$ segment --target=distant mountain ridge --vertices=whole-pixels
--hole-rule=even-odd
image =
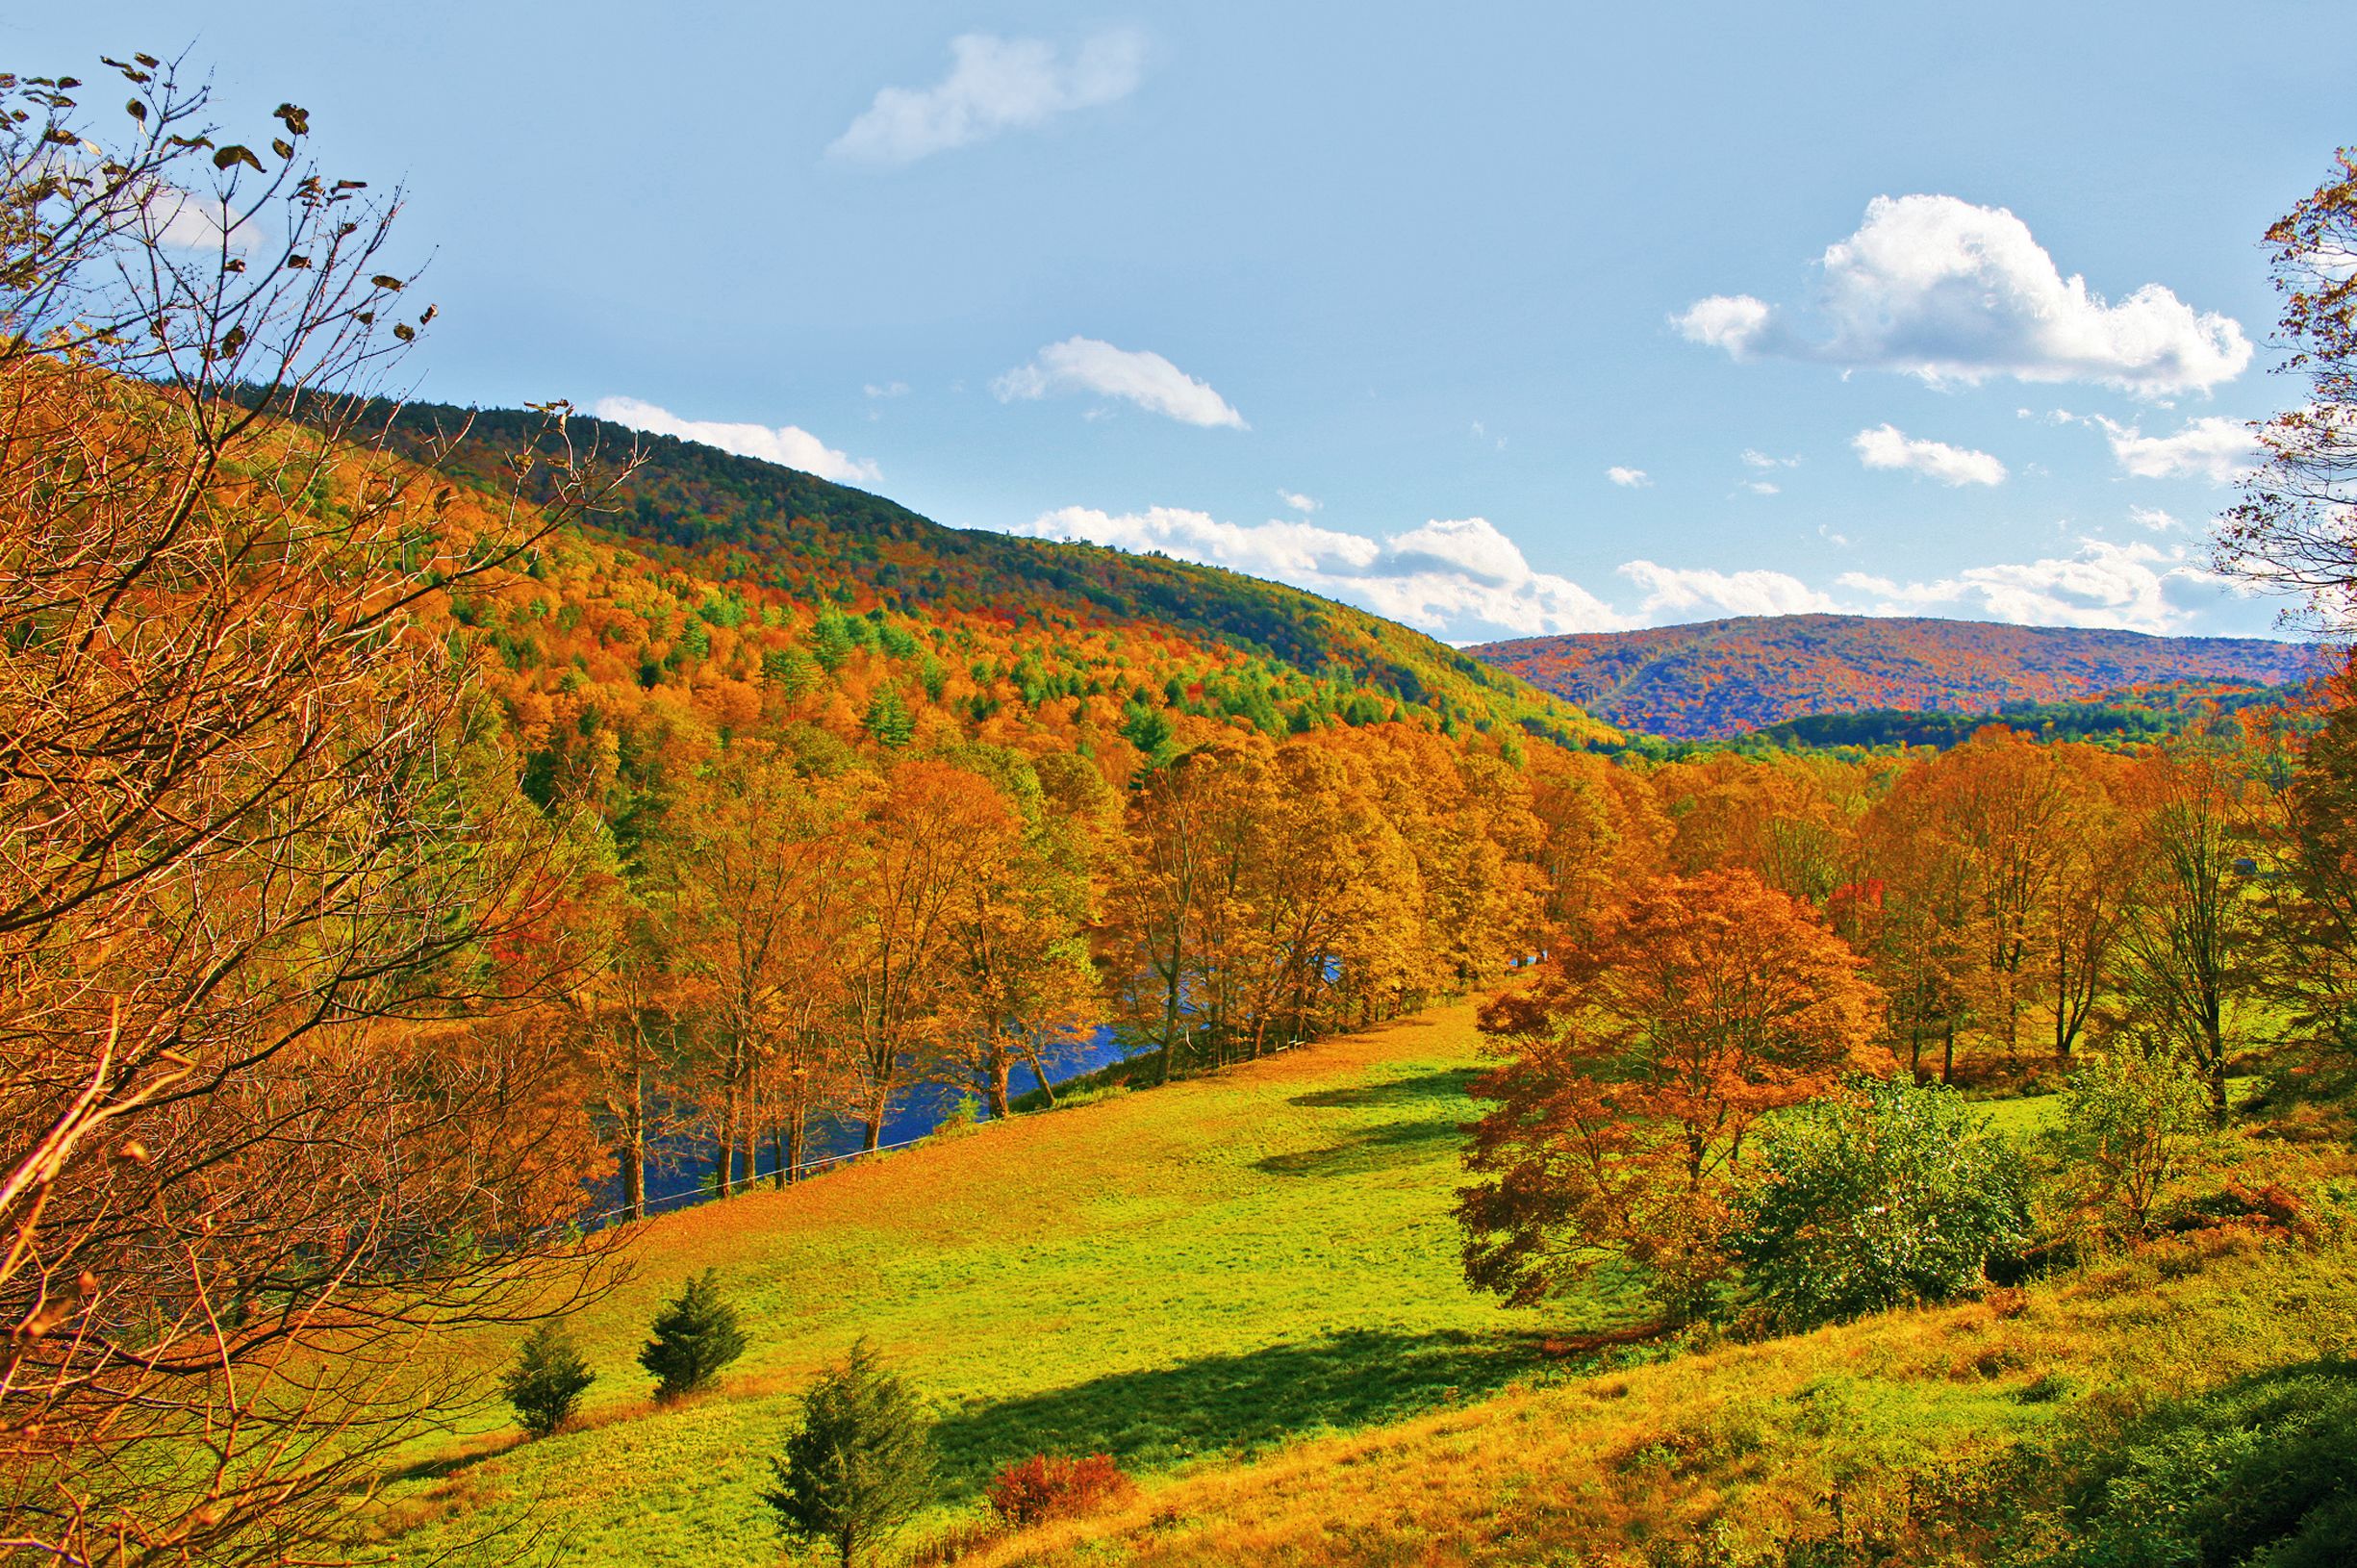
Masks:
[[[2327,657],[2315,646],[2260,639],[2164,637],[2120,630],[2040,627],[1952,620],[1813,614],[1744,618],[1628,631],[1508,640],[1473,646],[1466,651],[1623,728],[1676,738],[1725,738],[1806,716],[1890,709],[1983,714],[2013,704],[2082,700],[2143,687],[2197,681],[2292,685],[2324,672]]]

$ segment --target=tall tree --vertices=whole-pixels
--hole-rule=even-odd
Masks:
[[[2306,383],[2297,404],[2256,427],[2265,460],[2243,485],[2243,499],[2224,516],[2212,551],[2218,570],[2296,597],[2301,618],[2326,630],[2345,632],[2357,623],[2357,149],[2344,148],[2326,181],[2268,230],[2274,285],[2285,301],[2278,338],[2289,353],[2280,370]]]
[[[1551,956],[1532,983],[1501,995],[1483,1010],[1482,1024],[1505,1061],[1475,1087],[1494,1106],[1479,1122],[1464,1163],[1477,1179],[1458,1195],[1468,1279],[1519,1304],[1539,1302],[1609,1256],[1629,1257],[1645,1269],[1654,1294],[1674,1322],[1700,1312],[1727,1264],[1722,1246],[1731,1176],[1760,1117],[1825,1092],[1844,1072],[1889,1067],[1888,1053],[1876,1044],[1877,992],[1853,955],[1811,910],[1743,871],[1719,871],[1643,886],[1603,921],[1590,946]]]
[[[308,114],[291,104],[251,146],[213,132],[204,96],[142,55],[107,68],[130,101],[119,137],[81,114],[70,81],[0,78],[0,1537],[49,1561],[280,1561],[315,1555],[344,1514],[355,1477],[412,1431],[418,1387],[389,1391],[418,1334],[455,1322],[513,1320],[536,1310],[585,1175],[578,1083],[558,1031],[523,1023],[555,979],[530,961],[562,948],[530,938],[568,885],[565,842],[522,793],[464,637],[429,633],[420,614],[480,580],[594,498],[555,418],[509,474],[506,496],[428,492],[364,421],[371,381],[434,313],[405,309],[412,280],[389,269],[396,198],[380,201],[307,161]]]
[[[2227,1070],[2236,1045],[2237,1009],[2253,989],[2261,906],[2239,867],[2249,847],[2249,787],[2235,756],[2220,740],[2205,739],[2145,760],[2141,782],[2146,798],[2142,853],[2146,871],[2138,903],[2123,931],[2122,987],[2133,1013],[2182,1052],[2207,1086],[2213,1119],[2222,1128],[2228,1118]]]

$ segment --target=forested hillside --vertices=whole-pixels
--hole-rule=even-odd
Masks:
[[[434,316],[384,258],[398,203],[310,163],[308,112],[283,103],[251,146],[209,130],[205,94],[150,56],[106,62],[109,137],[63,79],[0,77],[0,1552],[70,1568],[773,1561],[1363,1563],[1592,1562],[1624,1568],[2341,1564],[2357,1539],[2357,1405],[2346,1360],[2357,1176],[2357,668],[2320,681],[2296,716],[2212,672],[2117,731],[1977,724],[1956,745],[1646,746],[1407,630],[1286,589],[1168,562],[950,531],[862,493],[567,416],[396,409],[375,394]],[[2310,413],[2286,417],[2234,547],[2312,576],[2357,626],[2346,447],[2356,398],[2357,291],[2337,270],[2286,318],[2321,343]],[[2167,662],[2147,640],[1902,622],[1886,698],[2038,678],[2113,691]],[[1871,674],[1837,620],[1695,642],[1622,684],[1695,679],[1694,723],[1732,722],[1740,663]],[[2283,269],[2357,250],[2357,158],[2277,241]],[[211,248],[166,234],[154,204],[194,189],[221,215]],[[916,1150],[879,1147],[918,1094],[961,1101]],[[1055,1065],[1111,1043],[1123,1072],[1052,1094]],[[656,1214],[649,1169],[709,1206]]]
[[[575,416],[567,422],[571,442],[614,461],[626,452],[638,457],[591,518],[592,529],[707,584],[736,583],[780,601],[982,628],[1019,663],[1109,688],[1122,680],[1056,643],[1057,630],[1120,645],[1124,633],[1193,661],[1188,676],[1220,673],[1208,697],[1140,698],[1151,706],[1196,706],[1276,734],[1339,719],[1429,715],[1446,733],[1504,727],[1576,745],[1611,733],[1570,705],[1410,628],[1280,584],[1163,557],[942,526],[880,496],[712,447]],[[390,423],[394,448],[494,492],[504,483],[510,461],[538,436],[542,417],[528,412],[408,405]]]
[[[2308,680],[2320,671],[2318,654],[2306,645],[2249,639],[2168,638],[2107,629],[2036,627],[1920,618],[1812,615],[1742,618],[1675,626],[1504,641],[1478,645],[1468,651],[1626,729],[1673,737],[1726,737],[1811,715],[1885,709],[1990,714],[2013,704],[2081,700],[2129,689],[2199,681],[2278,686]]]

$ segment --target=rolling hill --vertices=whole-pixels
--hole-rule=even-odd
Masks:
[[[2199,681],[2278,686],[2309,679],[2324,668],[2319,651],[2307,645],[2255,639],[2173,638],[2105,629],[2053,628],[1921,618],[1799,615],[1741,618],[1666,627],[1504,641],[1475,646],[1467,651],[1623,728],[1681,738],[1728,737],[1812,715],[1886,710],[1990,714],[2010,705],[2082,700],[2140,688]]]
[[[1429,715],[1445,732],[1524,732],[1574,746],[1613,738],[1611,731],[1573,705],[1427,635],[1298,589],[1216,568],[1095,546],[948,527],[874,493],[712,447],[576,416],[569,424],[574,443],[610,454],[636,450],[641,464],[621,483],[596,531],[609,542],[711,585],[736,581],[782,599],[921,620],[999,626],[1016,648],[1034,647],[1052,666],[1061,633],[1133,631],[1177,643],[1208,663],[1255,665],[1266,685],[1325,688],[1327,707],[1369,722],[1373,704]],[[495,493],[506,484],[506,465],[542,425],[538,413],[409,404],[390,426],[396,449]],[[1279,714],[1295,723],[1281,693],[1254,721]],[[1109,687],[1109,670],[1072,671]],[[437,435],[465,431],[444,448]]]

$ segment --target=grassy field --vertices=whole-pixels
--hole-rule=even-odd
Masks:
[[[1990,1298],[1753,1345],[1693,1345],[1563,1356],[1562,1338],[1629,1320],[1639,1308],[1610,1288],[1540,1313],[1509,1313],[1464,1288],[1450,1212],[1479,1044],[1465,1004],[1204,1079],[1099,1099],[950,1138],[781,1193],[765,1192],[650,1222],[637,1238],[638,1276],[573,1326],[599,1377],[578,1429],[528,1445],[493,1411],[424,1454],[384,1495],[384,1544],[397,1562],[697,1565],[775,1564],[785,1550],[759,1497],[802,1385],[864,1333],[937,1411],[944,1498],[910,1534],[915,1542],[977,1520],[981,1485],[998,1467],[1036,1452],[1110,1452],[1145,1484],[1134,1505],[991,1543],[962,1558],[979,1568],[1094,1564],[1627,1564],[1634,1568],[1770,1568],[1882,1555],[1790,1557],[1782,1543],[1870,1532],[1998,1453],[2292,1360],[2357,1353],[2357,1254],[2338,1230],[2304,1252],[2236,1230],[2199,1233]],[[634,1357],[657,1303],[702,1268],[717,1267],[753,1342],[714,1394],[658,1410]],[[2239,1139],[2249,1180],[2307,1159],[2345,1202],[2357,1194],[2343,1138],[2293,1147],[2268,1128]],[[1987,1105],[2007,1134],[2032,1140],[2060,1108],[2046,1096]],[[1928,1537],[1904,1531],[1903,1560],[1939,1561]],[[1965,1497],[1962,1517],[2005,1518],[2003,1501]]]
[[[2228,1229],[2168,1242],[2030,1289],[1951,1306],[1897,1313],[1762,1344],[1706,1348],[1658,1363],[1550,1386],[1520,1386],[1466,1410],[1428,1414],[1383,1431],[1313,1439],[1254,1465],[1180,1478],[1114,1514],[1036,1529],[962,1560],[974,1568],[1067,1568],[1112,1562],[1165,1568],[1248,1563],[1291,1568],[1374,1563],[1459,1568],[1559,1564],[1607,1568],[1755,1568],[1977,1561],[1988,1532],[2034,1529],[2038,1490],[2021,1486],[2001,1460],[2153,1405],[2294,1362],[2344,1365],[2357,1351],[2357,1253],[2343,1242],[2302,1252]]]
[[[702,1565],[773,1560],[779,1542],[758,1495],[803,1382],[863,1333],[935,1404],[948,1490],[938,1522],[972,1515],[981,1484],[998,1466],[1037,1451],[1108,1451],[1149,1481],[1326,1432],[1363,1429],[1483,1398],[1546,1367],[1535,1335],[1609,1325],[1623,1305],[1609,1297],[1542,1317],[1505,1311],[1462,1284],[1450,1209],[1478,1043],[1468,1004],[1322,1044],[1224,1075],[1005,1123],[779,1193],[762,1193],[649,1222],[638,1245],[638,1277],[574,1325],[598,1378],[582,1429],[520,1447],[507,1429],[464,1433],[387,1492],[400,1560],[503,1561],[517,1543],[459,1544],[540,1508],[535,1560],[558,1563]],[[705,1266],[718,1268],[753,1341],[717,1393],[675,1408],[653,1410],[634,1356],[658,1302]]]

